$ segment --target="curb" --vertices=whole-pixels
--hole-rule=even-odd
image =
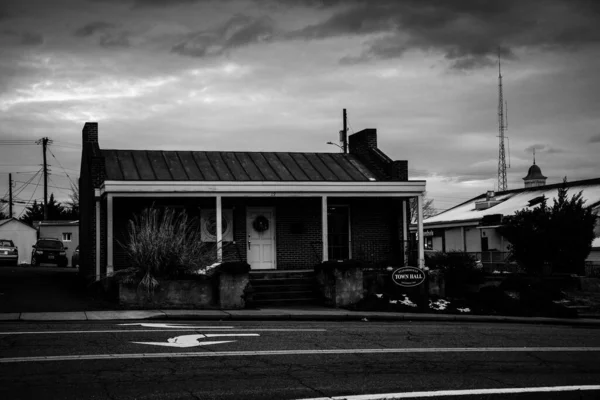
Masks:
[[[536,324],[590,326],[600,326],[600,319],[587,318],[569,319],[538,317],[522,317],[478,315],[430,314],[379,312],[362,312],[339,310],[325,311],[270,309],[262,310],[141,310],[117,311],[43,312],[0,313],[0,322],[18,321],[23,322],[45,321],[62,322],[87,321],[144,320],[203,321],[333,321],[392,322],[396,321],[411,322],[463,322]]]

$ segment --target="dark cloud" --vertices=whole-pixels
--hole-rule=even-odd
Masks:
[[[130,43],[129,39],[130,33],[126,31],[118,29],[118,27],[114,24],[102,21],[96,21],[85,25],[75,31],[73,35],[80,37],[87,37],[98,36],[98,44],[103,47],[109,48],[122,47],[129,47]]]
[[[447,1],[441,0],[421,1],[415,0],[385,1],[353,1],[349,7],[341,8],[327,19],[319,23],[310,25],[286,35],[288,39],[316,40],[332,37],[370,34],[382,37],[367,42],[365,51],[357,56],[346,56],[341,62],[360,62],[375,58],[398,58],[408,49],[432,50],[442,52],[453,69],[470,69],[494,64],[499,47],[503,57],[513,57],[513,48],[576,48],[583,45],[600,44],[600,26],[597,22],[600,10],[597,2],[582,0],[577,1],[557,0],[536,0],[524,2],[515,0],[495,1]]]
[[[255,43],[269,41],[273,36],[275,30],[273,21],[269,17],[255,18],[243,15],[236,15],[222,25],[213,30],[207,30],[194,32],[188,35],[179,43],[172,47],[171,52],[182,55],[196,57],[215,56],[223,54],[229,50],[234,48],[246,46]]]
[[[107,31],[115,27],[115,25],[111,23],[100,21],[96,21],[87,24],[76,30],[74,33],[75,36],[84,37],[88,37],[93,35],[97,33],[102,33]]]
[[[5,30],[1,33],[6,36],[10,36],[18,39],[19,43],[24,46],[32,46],[39,45],[44,43],[44,38],[41,34],[33,32],[19,32],[11,30]]]
[[[589,143],[600,143],[600,134],[593,136],[589,139]]]
[[[191,4],[198,3],[208,3],[220,1],[221,2],[226,0],[89,0],[95,2],[110,3],[121,4],[125,3],[130,5],[134,8],[160,8],[171,7],[181,5]]]

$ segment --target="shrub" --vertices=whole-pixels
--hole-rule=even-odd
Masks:
[[[467,290],[465,285],[472,284],[478,284],[484,282],[484,274],[482,270],[477,267],[475,257],[465,252],[459,251],[450,251],[445,253],[438,252],[427,255],[426,260],[426,264],[430,269],[442,271],[446,282],[446,290],[448,294],[458,297],[464,296]]]
[[[181,212],[170,209],[147,208],[128,221],[127,238],[126,243],[120,243],[130,260],[131,267],[116,273],[124,283],[135,283],[139,278],[139,285],[151,292],[158,286],[157,278],[172,278],[188,274],[215,263],[216,257],[215,245],[203,243],[194,218],[188,218],[186,211]]]

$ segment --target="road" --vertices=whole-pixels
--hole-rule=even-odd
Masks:
[[[147,321],[64,323],[0,323],[0,399],[296,399],[365,394],[397,393],[450,390],[497,389],[548,387],[600,385],[600,331],[595,328],[545,325],[433,323],[398,322],[392,323],[357,322],[273,322]],[[594,390],[575,391],[571,388],[564,392],[497,394],[435,396],[430,398],[596,399],[600,398],[599,387]]]

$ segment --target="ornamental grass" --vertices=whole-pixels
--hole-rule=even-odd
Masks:
[[[150,293],[154,291],[159,285],[158,278],[174,278],[183,277],[217,262],[216,251],[216,243],[202,243],[197,218],[190,218],[185,211],[176,210],[169,208],[156,208],[152,207],[145,209],[128,221],[126,239],[124,243],[119,242],[128,257],[131,267],[114,273],[124,283],[132,284],[137,282]]]

